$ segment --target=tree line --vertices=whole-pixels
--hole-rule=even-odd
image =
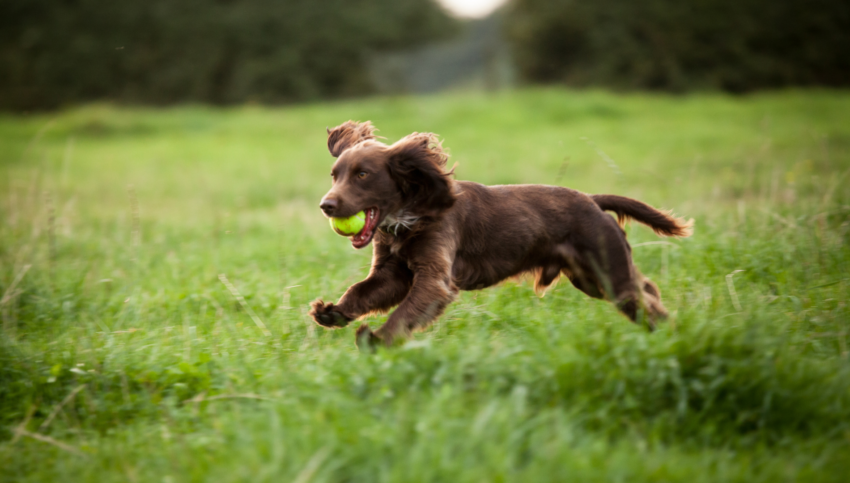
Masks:
[[[371,89],[365,59],[371,51],[401,49],[446,37],[456,30],[458,24],[431,0],[148,0],[140,1],[90,0],[3,0],[0,4],[0,107],[8,109],[52,108],[70,103],[104,99],[136,103],[202,102],[220,104],[248,102],[274,103],[363,94]]]
[[[506,13],[509,37],[514,48],[514,58],[521,77],[531,82],[558,83],[581,86],[593,85],[617,88],[680,91],[707,89],[737,92],[792,86],[848,86],[850,80],[850,2],[842,0],[513,0]]]
[[[192,102],[220,104],[252,102],[277,103],[360,95],[374,91],[368,60],[372,54],[414,48],[452,37],[461,25],[432,0],[146,0],[142,2],[119,2],[112,0],[3,0],[0,4],[0,110],[50,109],[73,103],[101,100],[153,104]],[[739,92],[790,86],[850,86],[850,2],[842,0],[511,0],[499,13],[518,77],[525,82],[682,92],[703,89]]]

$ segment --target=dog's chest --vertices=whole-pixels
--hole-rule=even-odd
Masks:
[[[411,230],[418,221],[419,221],[420,217],[412,215],[401,210],[395,213],[387,215],[383,222],[381,223],[380,228],[393,235],[398,235],[400,231]]]

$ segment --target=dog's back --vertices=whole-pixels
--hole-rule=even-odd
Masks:
[[[589,196],[569,188],[541,185],[506,185],[488,186],[466,181],[456,181],[457,201],[444,220],[453,224],[458,232],[457,254],[453,268],[454,281],[462,290],[474,290],[490,286],[510,277],[553,263],[552,258],[560,258],[558,246],[573,243],[584,237],[593,236],[589,231],[596,231],[600,220],[605,224],[604,214]]]

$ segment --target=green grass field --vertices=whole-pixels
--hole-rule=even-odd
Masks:
[[[390,98],[279,108],[260,107],[144,109],[94,105],[51,114],[0,117],[0,311],[0,481],[210,481],[380,482],[613,481],[845,481],[850,471],[850,297],[850,92],[793,91],[736,98],[710,94],[676,97],[537,89],[503,93]],[[325,128],[349,119],[373,121],[390,142],[412,131],[438,132],[458,164],[456,177],[486,183],[543,183],[631,196],[696,220],[695,236],[682,240],[661,239],[639,224],[627,228],[637,266],[659,285],[672,318],[653,334],[629,322],[609,304],[588,298],[563,281],[539,299],[526,281],[461,295],[437,323],[400,348],[362,356],[354,346],[353,328],[327,332],[305,315],[312,299],[334,300],[367,273],[372,248],[357,252],[329,228],[317,205],[330,183]],[[244,306],[218,277],[222,273],[244,299]],[[366,319],[376,328],[384,317]]]

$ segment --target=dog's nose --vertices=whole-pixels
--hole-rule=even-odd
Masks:
[[[338,204],[337,200],[333,199],[323,199],[320,204],[320,208],[326,215],[331,216],[335,210],[337,208]]]

